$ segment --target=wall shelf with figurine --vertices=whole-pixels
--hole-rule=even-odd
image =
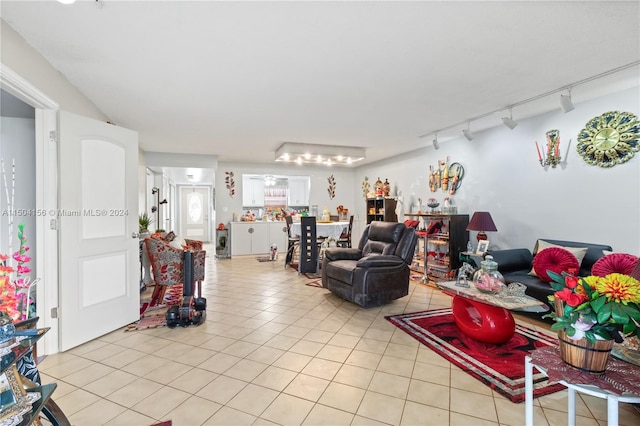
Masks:
[[[395,212],[397,203],[395,199],[391,198],[380,197],[378,198],[367,198],[366,203],[367,218],[366,223],[368,224],[374,221],[398,222],[397,213]]]

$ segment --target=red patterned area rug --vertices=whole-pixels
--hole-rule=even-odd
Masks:
[[[451,308],[412,313],[384,317],[390,322],[469,374],[515,403],[523,402],[525,397],[524,368],[524,357],[537,348],[547,346],[557,346],[556,338],[518,324],[514,336],[506,343],[502,345],[483,343],[470,338],[460,332],[454,321]],[[534,369],[534,398],[563,390],[564,386],[554,382],[549,382],[545,375]]]

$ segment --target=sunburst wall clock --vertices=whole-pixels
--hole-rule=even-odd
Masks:
[[[640,123],[634,114],[626,112],[611,111],[590,119],[578,135],[577,151],[588,164],[604,167],[611,167],[629,161],[640,149]]]

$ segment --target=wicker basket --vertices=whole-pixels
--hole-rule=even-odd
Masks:
[[[607,364],[614,342],[613,340],[599,340],[592,344],[586,339],[573,340],[567,336],[564,330],[560,330],[558,334],[561,359],[567,364],[582,371],[592,374],[599,375],[605,373]],[[556,298],[554,301],[556,314],[559,316],[563,316],[564,307],[562,301]]]

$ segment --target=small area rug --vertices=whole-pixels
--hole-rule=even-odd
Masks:
[[[483,343],[470,338],[460,332],[454,321],[451,308],[388,316],[387,320],[472,376],[515,403],[523,402],[525,397],[524,368],[524,357],[537,348],[547,346],[556,346],[557,342],[555,338],[516,323],[516,334],[506,343],[502,345]],[[560,391],[565,387],[555,382],[549,382],[545,375],[534,369],[534,398]]]
[[[168,307],[167,305],[158,305],[153,307],[148,308],[141,316],[140,320],[128,325],[124,331],[135,331],[166,326],[166,319],[165,315],[167,311]]]
[[[315,287],[323,288],[321,281],[310,281],[312,282],[305,283],[305,285]]]
[[[182,299],[182,284],[178,284],[169,287],[165,294],[162,305],[150,306],[150,293],[141,297],[140,320],[126,326],[125,331],[134,331],[166,326],[166,321],[165,314],[169,306],[180,304]]]

